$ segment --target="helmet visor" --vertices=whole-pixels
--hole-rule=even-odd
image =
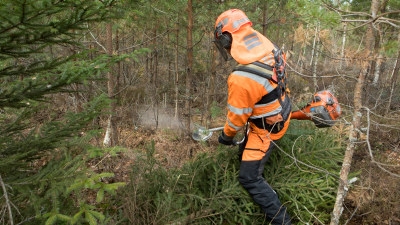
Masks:
[[[223,46],[221,42],[217,39],[213,41],[221,55],[224,59],[226,61],[228,61],[229,56],[228,55],[227,51]]]

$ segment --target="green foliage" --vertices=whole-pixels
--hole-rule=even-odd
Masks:
[[[18,202],[29,200],[35,204],[30,205],[26,205],[20,210],[21,214],[27,216],[36,213],[36,218],[30,222],[32,224],[84,224],[86,220],[90,224],[104,224],[106,218],[98,204],[110,201],[109,196],[114,196],[117,189],[126,184],[121,182],[111,183],[107,183],[107,178],[112,178],[114,174],[105,172],[97,174],[87,169],[84,151],[73,157],[70,153],[72,149],[68,151],[59,151],[60,156],[49,161],[47,165],[43,167],[36,173],[23,179],[19,179],[19,184],[11,184],[15,190],[12,192],[19,197],[12,199]]]
[[[350,6],[351,4],[351,10],[354,11],[358,11],[369,12],[371,7],[371,2],[373,1],[367,0],[352,0]]]
[[[220,149],[216,150],[215,155],[201,154],[197,158],[190,162],[180,169],[165,170],[154,158],[154,145],[150,145],[147,152],[147,156],[140,157],[132,169],[131,182],[127,185],[118,201],[123,201],[127,206],[126,216],[131,224],[177,224],[181,223],[198,224],[210,224],[208,223],[220,224],[224,222],[231,224],[235,221],[241,221],[245,224],[250,224],[250,219],[258,209],[254,206],[244,190],[242,189],[237,181],[237,170],[238,162],[236,154],[232,154],[232,149]],[[242,213],[238,214],[238,208]]]
[[[65,151],[61,158],[52,160],[48,164],[35,174],[23,179],[19,180],[19,184],[10,183],[14,188],[13,193],[19,197],[13,199],[14,201],[19,202],[28,200],[36,204],[30,205],[26,205],[20,209],[21,216],[27,216],[36,213],[36,217],[33,221],[38,224],[85,224],[85,221],[91,224],[102,224],[106,219],[102,211],[97,205],[107,201],[106,197],[115,195],[118,188],[124,186],[124,183],[105,183],[106,178],[115,176],[111,173],[105,173],[97,174],[87,169],[85,161],[83,158],[84,154],[72,157]]]
[[[126,207],[125,215],[130,224],[266,224],[258,206],[254,204],[246,192],[237,181],[239,163],[235,148],[221,146],[213,152],[208,154],[201,154],[181,168],[166,170],[154,158],[155,149],[153,144],[148,147],[147,156],[142,155],[132,169],[131,182],[123,190],[119,199]],[[282,202],[287,206],[293,218],[294,224],[326,224],[334,204],[341,159],[343,155],[343,147],[336,134],[328,129],[316,129],[312,123],[301,124],[294,121],[288,133],[278,144],[279,148],[275,150],[265,168],[265,176],[267,180],[278,193]]]
[[[115,175],[112,173],[101,173],[99,174],[93,174],[93,175],[89,177],[85,177],[77,179],[68,189],[67,187],[67,193],[70,193],[77,190],[86,189],[98,190],[96,197],[96,202],[99,202],[103,201],[104,197],[104,193],[107,192],[113,195],[118,188],[125,185],[126,184],[121,182],[115,183],[111,183],[109,184],[102,182],[103,179],[112,177]]]
[[[298,1],[288,1],[288,10],[290,10],[298,15],[298,19],[303,22],[310,25],[316,25],[316,23],[320,23],[323,28],[330,28],[334,27],[340,23],[340,16],[336,13],[330,11],[325,8],[320,0],[313,1],[303,0]]]
[[[13,223],[22,223],[27,220],[32,224],[67,224],[81,223],[97,224],[105,220],[95,205],[97,203],[83,202],[91,199],[83,194],[93,193],[96,202],[104,202],[109,195],[115,194],[116,189],[122,186],[122,183],[105,183],[100,180],[112,175],[108,173],[95,174],[87,169],[86,162],[94,147],[88,147],[91,140],[99,134],[98,130],[89,125],[106,110],[109,104],[108,96],[98,95],[94,98],[86,99],[79,112],[58,109],[49,103],[53,94],[77,92],[70,87],[84,87],[92,81],[100,79],[111,64],[133,55],[88,57],[91,52],[84,49],[78,39],[90,23],[107,20],[113,17],[109,7],[113,1],[99,1],[95,0],[83,1],[68,0],[64,1],[30,0],[26,1],[16,0],[5,0],[0,2],[0,86],[0,158],[0,171],[5,184],[11,187],[8,194],[15,207]],[[73,218],[77,210],[83,212],[83,219]],[[88,186],[78,186],[83,183]],[[2,199],[0,203],[4,207]]]
[[[334,133],[330,128],[316,129],[312,123],[305,123],[302,121],[292,121],[291,127],[283,139],[279,141],[279,154],[273,154],[270,160],[271,164],[267,168],[267,179],[277,191],[281,197],[281,200],[286,203],[293,217],[301,224],[329,224],[330,216],[335,201],[340,168],[340,164],[343,158],[345,146],[339,138],[339,134]]]
[[[2,134],[0,138],[0,142],[3,143],[3,147],[0,151],[0,155],[8,159],[0,161],[0,168],[3,174],[13,177],[24,177],[27,172],[14,169],[16,168],[21,169],[25,167],[32,167],[26,162],[32,162],[37,159],[45,156],[50,150],[66,148],[67,149],[73,148],[74,139],[79,139],[78,134],[86,124],[93,120],[100,113],[106,102],[103,95],[87,105],[87,110],[79,114],[68,113],[60,120],[53,120],[38,127],[31,127],[29,117],[33,112],[29,110],[41,109],[38,107],[27,108],[23,110],[14,110],[15,115],[9,117],[9,123],[1,124],[0,126]],[[25,133],[21,133],[23,129]]]
[[[69,224],[82,224],[82,221],[91,220],[91,214],[95,215],[99,222],[105,221],[98,216],[103,213],[94,205],[108,201],[107,196],[113,196],[118,188],[123,186],[125,183],[106,183],[107,178],[115,176],[111,173],[104,173],[96,174],[87,169],[86,158],[91,153],[85,152],[84,148],[94,152],[93,147],[87,148],[88,144],[84,139],[89,138],[85,135],[83,138],[76,137],[68,139],[66,143],[60,142],[55,154],[48,154],[48,158],[32,161],[36,164],[43,162],[48,163],[43,167],[34,166],[41,169],[37,171],[32,170],[16,171],[12,176],[6,174],[9,180],[13,179],[16,181],[9,183],[13,188],[13,195],[18,196],[12,199],[16,202],[23,202],[28,201],[34,203],[26,205],[20,210],[22,216],[28,216],[36,213],[37,218],[31,224],[41,224],[45,221],[49,224],[58,224],[75,214],[74,219],[69,220]],[[111,150],[104,149],[104,154],[111,154],[107,152],[115,152],[115,149]],[[89,211],[87,205],[92,205]],[[78,217],[80,211],[83,217]],[[100,152],[97,148],[95,152]],[[99,157],[105,155],[98,155]]]
[[[383,47],[386,54],[390,57],[395,57],[398,52],[399,47],[399,43],[398,41],[390,40],[386,42]]]

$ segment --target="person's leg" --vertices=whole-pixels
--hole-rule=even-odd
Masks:
[[[268,149],[268,150],[260,160],[244,161],[241,162],[239,174],[239,181],[252,197],[254,201],[259,205],[265,214],[266,218],[274,225],[291,225],[290,217],[285,208],[281,203],[275,191],[271,187],[265,180],[262,175],[263,174],[264,166],[268,158],[272,151],[273,145],[272,143]],[[245,148],[244,155],[248,151],[261,151],[256,149],[249,149]]]

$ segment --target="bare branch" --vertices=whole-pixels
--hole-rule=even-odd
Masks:
[[[98,45],[102,48],[104,52],[107,52],[107,50],[97,39],[89,29],[88,30],[89,32],[92,37],[97,45]]]
[[[371,146],[369,140],[370,121],[370,112],[369,108],[365,107],[363,107],[367,112],[367,125],[368,123],[367,132],[367,143],[369,154],[371,158],[371,162],[375,163],[379,168],[393,176],[400,178],[400,175],[398,174],[393,173],[382,166],[391,166],[383,163],[381,163],[376,161],[373,154]]]
[[[13,219],[12,211],[11,208],[11,204],[12,204],[8,197],[8,195],[6,187],[2,179],[1,174],[0,176],[0,184],[2,187],[4,195],[3,193],[3,195],[5,199],[7,208],[8,210],[10,224],[12,225],[14,224]]]
[[[286,64],[289,70],[303,77],[311,78],[314,76],[310,75],[304,74],[298,71],[294,68],[288,63]],[[332,78],[343,77],[348,78],[354,80],[358,80],[354,77],[352,77],[341,74],[336,75],[322,76],[317,76],[320,78]]]
[[[399,28],[400,28],[400,25],[395,24],[388,19],[384,20],[379,20],[379,22],[388,24],[394,27]],[[400,23],[400,21],[395,21],[398,22]]]

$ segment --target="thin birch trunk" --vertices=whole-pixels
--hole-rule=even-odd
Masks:
[[[385,113],[386,115],[389,114],[391,102],[392,102],[393,95],[397,81],[398,76],[399,78],[400,64],[400,49],[399,49],[395,65],[392,73],[390,78],[389,79],[391,80],[390,85],[391,83],[389,99],[386,107],[386,111]],[[400,43],[400,32],[398,36],[398,40]]]
[[[356,83],[354,91],[354,106],[352,126],[350,127],[349,136],[349,141],[347,145],[345,154],[342,166],[340,173],[340,177],[338,189],[335,204],[332,213],[330,225],[338,225],[343,211],[343,203],[348,191],[348,175],[350,171],[352,162],[352,158],[355,150],[358,139],[358,130],[360,130],[361,119],[362,113],[361,114],[362,106],[362,92],[367,74],[371,63],[369,60],[372,54],[371,50],[373,50],[374,42],[374,37],[373,24],[369,24],[367,31],[365,43],[365,51],[364,58],[362,61],[361,70]],[[371,11],[372,19],[376,17],[379,6],[379,0],[373,0],[371,6]]]
[[[313,49],[312,59],[313,57],[312,64],[312,72],[314,87],[314,91],[317,91],[318,87],[317,74],[318,58],[319,54],[319,23],[317,23],[317,27],[316,25],[314,40]]]
[[[343,27],[342,44],[340,56],[340,60],[339,69],[342,69],[343,67],[343,62],[345,62],[345,49],[347,30],[347,23],[343,23]]]
[[[361,70],[355,87],[354,94],[354,103],[355,105],[353,113],[353,121],[349,133],[349,140],[346,149],[340,173],[340,177],[338,189],[335,203],[334,208],[332,214],[330,225],[338,225],[341,216],[343,211],[343,203],[348,191],[348,175],[351,169],[352,159],[358,138],[358,131],[360,126],[361,120],[361,109],[362,87],[363,87],[368,67],[368,62],[367,65]]]
[[[152,73],[153,80],[152,84],[153,90],[152,92],[154,97],[153,104],[153,111],[156,124],[155,128],[158,129],[159,125],[159,101],[160,101],[158,93],[158,56],[157,39],[155,38],[152,42],[153,50],[151,60],[150,69],[151,75]],[[157,38],[157,26],[153,31],[153,36]]]
[[[207,86],[207,106],[206,104],[207,110],[206,119],[206,123],[208,127],[210,126],[212,121],[210,120],[212,119],[211,112],[212,108],[212,103],[216,100],[215,98],[216,92],[215,88],[216,70],[216,58],[217,54],[214,44],[211,49],[210,54],[212,55],[211,60],[211,72],[210,70],[211,75]]]
[[[179,70],[178,72],[179,67],[178,63],[179,63],[178,59],[179,53],[179,44],[178,46],[179,40],[179,27],[177,22],[176,25],[176,31],[175,50],[175,118],[178,118],[178,114],[179,98]]]
[[[186,90],[185,92],[186,96],[185,107],[187,116],[186,129],[187,132],[190,132],[191,120],[191,85],[192,79],[193,57],[193,45],[192,41],[193,21],[193,15],[192,0],[188,0],[187,7],[188,22],[187,31],[187,59],[186,84]]]
[[[377,56],[375,67],[374,74],[374,78],[372,84],[373,86],[377,86],[378,84],[379,79],[381,70],[380,71],[383,59],[383,56],[380,52],[378,56],[378,58]]]
[[[108,90],[108,96],[111,100],[110,107],[111,110],[107,123],[106,133],[104,138],[103,143],[106,146],[114,146],[119,143],[117,143],[118,138],[114,113],[116,113],[116,105],[114,93],[115,86],[115,82],[112,69],[109,69],[111,70],[107,73],[108,83],[107,82]],[[112,28],[112,23],[108,23],[106,26],[106,31],[107,35],[106,40],[106,44],[107,54],[111,56],[113,55],[113,49]]]
[[[315,50],[316,43],[317,39],[318,29],[318,24],[315,28],[313,43],[312,49],[310,62],[310,66],[312,66],[314,58]]]
[[[317,42],[315,48],[315,55],[313,64],[312,69],[313,67],[313,73],[312,73],[315,92],[318,91],[318,86],[317,71],[318,73],[317,68],[318,64],[319,48],[319,42]]]

